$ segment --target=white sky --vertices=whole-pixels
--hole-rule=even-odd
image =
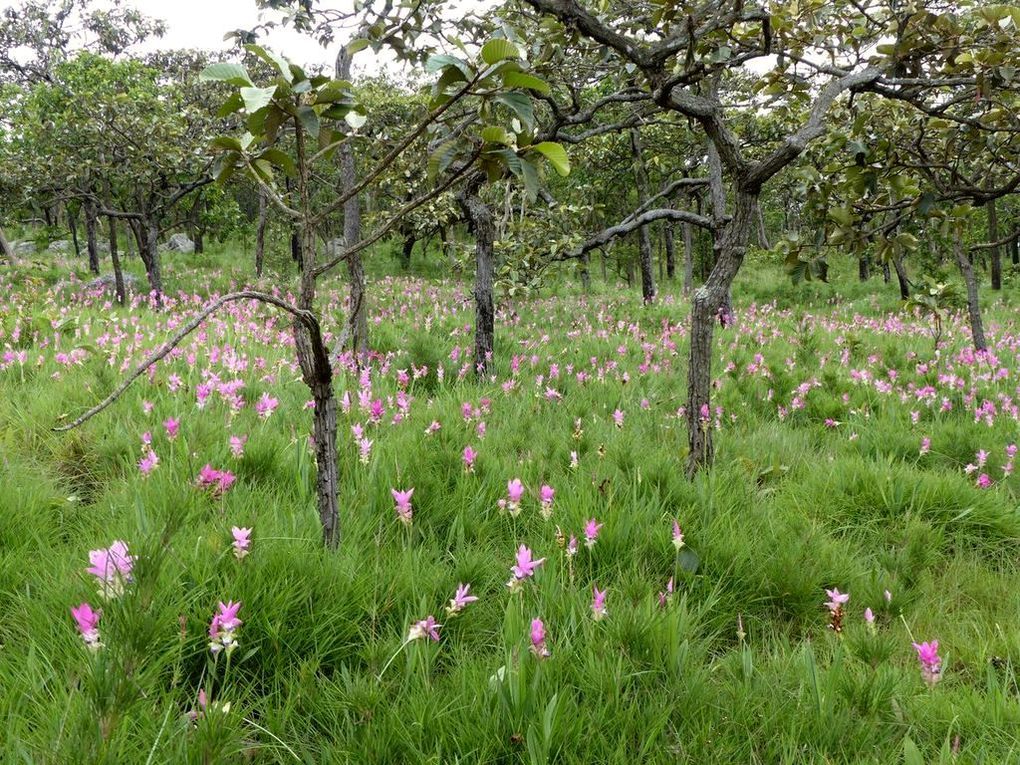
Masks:
[[[167,21],[167,32],[163,37],[137,47],[137,51],[183,48],[195,48],[212,51],[226,51],[230,45],[222,39],[225,33],[238,28],[250,29],[261,21],[255,0],[124,0],[122,5],[136,8],[147,15]],[[340,42],[335,43],[331,50],[324,49],[314,40],[288,28],[275,30],[271,35],[261,37],[263,43],[301,64],[333,64]],[[354,71],[376,70],[371,51],[364,51],[354,58]],[[352,0],[320,0],[316,6],[323,8],[350,8]],[[17,0],[0,0],[0,10],[17,6]]]

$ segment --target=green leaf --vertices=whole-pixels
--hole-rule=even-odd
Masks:
[[[217,81],[240,87],[245,86],[252,86],[252,82],[245,68],[239,64],[224,62],[210,64],[200,74],[200,81]]]
[[[520,52],[516,45],[509,41],[504,39],[494,39],[489,41],[482,47],[481,54],[481,58],[486,64],[493,65],[503,60],[520,58]]]
[[[352,84],[344,80],[332,80],[320,88],[316,94],[314,104],[328,103],[333,103],[344,100],[353,100]]]
[[[298,109],[297,116],[301,124],[305,130],[313,139],[317,139],[319,134],[320,124],[318,115],[314,109],[308,106],[303,106]]]
[[[258,45],[254,44],[244,45],[244,48],[276,68],[281,75],[288,83],[292,83],[294,78],[290,68],[290,63],[281,56]]]
[[[371,45],[371,40],[363,38],[359,38],[351,41],[347,46],[347,50],[349,54],[353,55],[362,50],[365,49]]]
[[[248,114],[252,114],[264,108],[270,104],[277,89],[275,85],[267,88],[245,87],[240,89],[240,95],[244,102],[245,109]]]
[[[473,75],[472,69],[468,63],[451,55],[445,54],[436,54],[429,57],[425,65],[428,72],[434,73],[451,66],[454,67],[462,73],[466,79],[470,79]]]
[[[297,170],[294,160],[285,152],[279,149],[273,148],[264,150],[259,156],[259,159],[267,161],[283,170],[286,174],[293,177],[297,175]]]
[[[222,185],[232,176],[240,160],[240,155],[235,152],[229,152],[221,155],[217,159],[212,168],[212,172],[217,184]]]
[[[540,183],[538,171],[534,164],[526,159],[521,162],[521,176],[529,202],[533,202],[537,199]]]
[[[903,765],[925,765],[923,757],[916,745],[909,736],[905,736],[903,740]]]
[[[691,574],[696,573],[700,565],[700,558],[693,550],[685,546],[680,551],[678,555],[678,564],[681,569]]]
[[[529,128],[534,125],[534,113],[532,101],[528,96],[522,93],[511,92],[498,95],[492,101],[503,104],[513,111],[524,125]]]
[[[480,131],[480,136],[484,142],[491,143],[496,143],[509,146],[512,145],[513,141],[507,131],[500,126],[492,125],[487,125]]]
[[[352,110],[346,114],[344,118],[346,123],[353,129],[356,130],[360,129],[367,121],[367,117],[365,114]]]
[[[213,139],[211,143],[212,147],[229,151],[242,152],[243,148],[241,141],[237,138],[232,136],[220,136]]]
[[[505,87],[510,88],[516,88],[529,89],[547,95],[551,92],[550,86],[543,80],[533,75],[517,71],[508,71],[503,74],[503,82]]]
[[[458,153],[459,142],[455,141],[449,141],[440,145],[428,159],[427,174],[430,179],[434,179],[448,168]]]
[[[244,102],[239,93],[233,92],[218,110],[217,115],[220,119],[227,117],[243,108]]]
[[[569,158],[565,149],[561,144],[554,142],[541,142],[530,147],[530,149],[542,154],[550,163],[559,175],[566,176],[570,173],[570,167]]]

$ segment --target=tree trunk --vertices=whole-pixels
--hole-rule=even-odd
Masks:
[[[260,187],[258,197],[259,204],[256,235],[255,252],[255,266],[256,276],[260,278],[263,274],[264,266],[265,241],[268,213],[268,198],[265,192]]]
[[[123,305],[126,299],[125,288],[118,247],[116,219],[112,216],[108,216],[109,246],[112,265],[114,275],[115,293],[118,304]]]
[[[889,263],[887,260],[882,262],[883,279],[884,283],[888,284],[891,279],[891,275]]]
[[[585,292],[590,291],[591,285],[590,262],[590,255],[586,250],[581,257],[581,265],[580,276],[583,288]]]
[[[413,233],[410,233],[404,236],[401,255],[401,265],[404,270],[409,270],[411,265],[411,260],[414,246],[417,240]]]
[[[489,373],[494,351],[494,300],[493,296],[495,223],[492,212],[477,193],[485,177],[480,175],[472,178],[465,189],[459,194],[458,200],[467,218],[469,227],[475,236],[476,268],[474,295],[476,314],[474,361],[477,375],[483,377]]]
[[[14,263],[14,254],[8,240],[2,227],[0,227],[0,254],[10,263]]]
[[[154,296],[157,307],[162,307],[163,288],[162,283],[160,254],[158,247],[158,242],[160,230],[157,222],[143,215],[142,219],[137,223],[136,234],[139,245],[139,252],[146,270],[150,291]]]
[[[859,281],[864,282],[868,281],[870,278],[870,258],[866,255],[859,256]]]
[[[987,347],[980,310],[978,285],[971,261],[967,256],[963,247],[961,233],[958,227],[954,227],[953,240],[954,255],[966,285],[968,313],[972,334],[972,340],[975,350],[984,351]]]
[[[73,247],[75,252],[75,258],[81,258],[81,252],[78,234],[77,219],[77,210],[73,215],[69,209],[67,211],[67,217],[69,228],[71,234]]]
[[[1011,258],[1013,265],[1020,265],[1020,229],[1014,230],[1014,237],[1010,245]]]
[[[722,229],[719,238],[716,262],[704,285],[695,291],[692,302],[688,371],[687,416],[689,450],[687,468],[688,475],[693,476],[699,469],[712,465],[714,450],[711,426],[711,371],[714,327],[720,316],[720,311],[728,305],[731,285],[741,265],[755,225],[755,212],[758,202],[757,194],[738,189],[736,196],[733,217]]]
[[[1001,290],[1002,285],[1001,276],[1002,278],[1001,246],[993,246],[990,251],[991,267],[991,286],[993,290]],[[987,237],[989,242],[997,242],[999,238],[998,221],[997,216],[996,203],[993,198],[986,203],[986,207],[988,227]]]
[[[366,290],[364,270],[360,253],[356,253],[347,259],[347,268],[349,280],[350,310],[349,322],[351,348],[356,355],[367,351],[369,346],[368,338]],[[345,246],[351,248],[361,240],[361,216],[358,196],[354,195],[344,203],[344,234]],[[351,143],[349,140],[340,148],[340,172],[341,190],[346,195],[357,185],[355,160]],[[351,77],[351,64],[352,56],[344,45],[341,49],[336,61],[336,75],[338,79],[350,81]]]
[[[683,233],[684,255],[683,294],[689,296],[693,288],[693,269],[694,251],[691,224],[684,222],[682,229]]]
[[[898,282],[901,299],[905,300],[909,299],[910,294],[909,281],[907,277],[905,266],[901,255],[895,255],[892,259]]]
[[[768,238],[763,213],[759,202],[756,212],[757,233],[758,243],[761,248],[766,250],[770,249],[770,244]]]
[[[666,265],[666,278],[671,281],[675,278],[675,251],[674,230],[673,223],[666,221],[664,228],[664,242]]]
[[[93,273],[98,275],[100,271],[97,237],[97,219],[96,206],[94,202],[90,200],[85,202],[84,207],[85,221],[87,240],[87,247],[89,262],[89,270]]]
[[[648,226],[641,226],[639,230],[639,247],[641,278],[642,297],[645,304],[653,303],[656,295],[652,257],[652,248],[650,234]],[[639,206],[644,204],[648,198],[648,177],[642,153],[639,131],[633,127],[630,132],[634,174]]]

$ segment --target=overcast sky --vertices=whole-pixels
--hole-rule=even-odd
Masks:
[[[252,28],[261,21],[255,0],[124,0],[123,5],[132,6],[148,15],[166,21],[168,28],[165,36],[138,48],[148,50],[174,48],[196,48],[215,51],[228,49],[229,45],[222,39],[226,32],[239,28]],[[303,64],[318,63],[333,64],[337,50],[325,50],[317,42],[290,29],[278,29],[264,39],[267,44],[287,56]],[[350,0],[320,0],[318,7],[350,7]],[[364,72],[372,57],[369,53],[355,57],[355,71],[360,67]],[[0,0],[0,10],[18,5],[17,0]]]

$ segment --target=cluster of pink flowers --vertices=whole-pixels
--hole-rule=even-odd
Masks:
[[[842,633],[844,612],[843,606],[849,601],[850,597],[849,593],[840,593],[837,587],[831,590],[826,590],[829,599],[825,604],[830,613],[830,622],[829,627],[837,634]]]
[[[229,601],[225,604],[221,601],[210,622],[209,629],[209,647],[214,656],[223,651],[228,657],[237,647],[236,632],[243,622],[238,617],[238,613],[241,607],[242,603]]]
[[[545,562],[545,558],[534,559],[532,551],[525,545],[521,544],[516,555],[516,563],[511,568],[512,576],[507,585],[512,592],[517,591],[521,588],[524,582],[533,576],[539,567]]]
[[[221,496],[226,493],[236,480],[236,476],[228,470],[222,470],[214,469],[208,462],[200,471],[196,481],[198,487],[211,490],[214,496]]]
[[[85,570],[96,578],[101,596],[107,600],[121,596],[124,592],[127,584],[131,582],[134,563],[137,558],[129,554],[127,543],[117,539],[108,548],[89,551],[90,566]]]
[[[408,526],[412,524],[413,511],[411,501],[414,492],[414,488],[405,491],[401,491],[396,489],[391,489],[391,494],[395,503],[395,510],[397,518],[400,522]]]
[[[239,561],[249,555],[251,542],[250,536],[252,532],[252,528],[245,528],[234,526],[231,530],[233,541],[234,555]]]

